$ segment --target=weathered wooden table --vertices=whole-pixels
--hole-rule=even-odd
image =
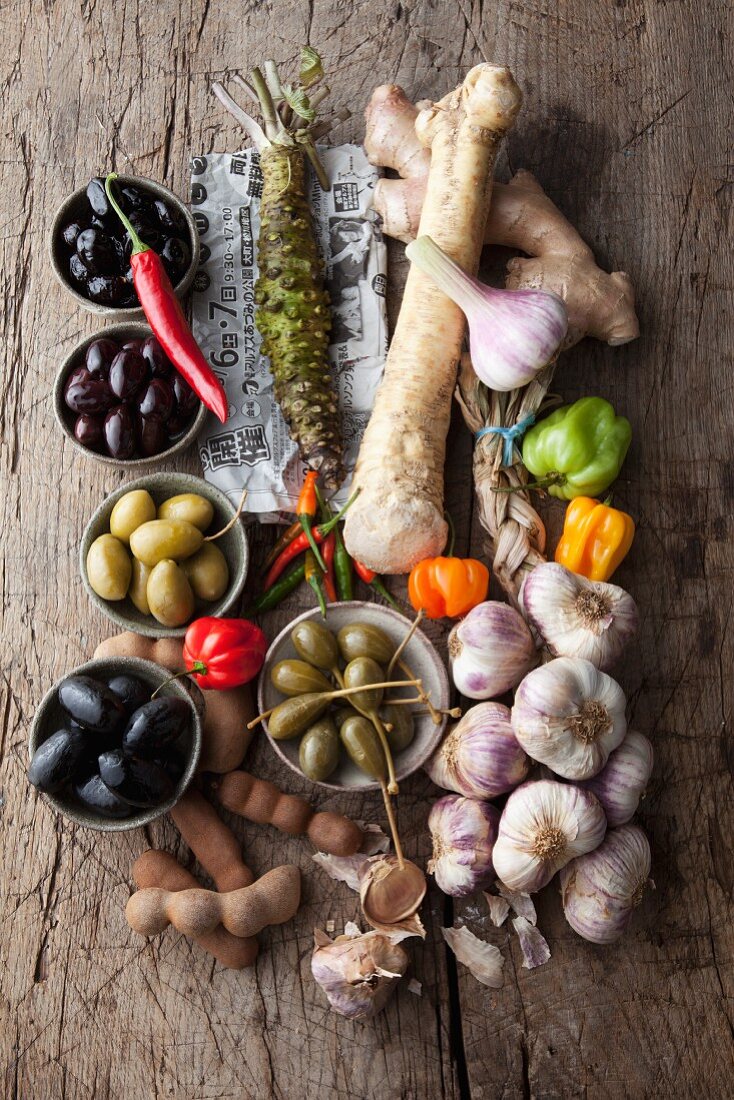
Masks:
[[[189,0],[179,4],[35,0],[2,9],[2,153],[0,164],[3,391],[2,418],[2,890],[0,1032],[6,1097],[224,1098],[633,1097],[730,1095],[734,1036],[732,752],[726,725],[731,707],[734,459],[732,382],[732,11],[728,3],[568,2],[452,0],[311,0],[307,3]],[[357,916],[356,897],[313,865],[307,844],[237,822],[249,862],[259,872],[287,859],[303,868],[305,899],[296,922],[268,931],[254,972],[227,973],[176,933],[147,943],[129,931],[123,916],[132,861],[151,842],[189,859],[171,824],[117,836],[86,832],[58,819],[26,785],[26,740],[35,705],[53,679],[89,656],[109,626],[84,595],[77,567],[77,545],[87,515],[126,476],[82,459],[63,441],[52,416],[51,388],[60,357],[95,324],[54,283],[45,247],[51,212],[70,189],[111,165],[161,179],[186,194],[189,154],[236,147],[242,136],[209,95],[210,80],[272,56],[291,61],[305,40],[322,50],[337,103],[354,112],[335,137],[360,141],[362,108],[374,82],[399,81],[412,96],[438,98],[481,58],[509,63],[526,93],[526,107],[509,140],[501,169],[529,167],[596,250],[602,264],[629,270],[637,287],[643,337],[618,351],[585,342],[565,358],[554,384],[567,398],[600,392],[631,418],[636,434],[616,497],[640,522],[633,554],[619,575],[641,604],[642,628],[621,672],[634,725],[654,739],[657,766],[640,818],[652,837],[656,891],[648,895],[626,940],[605,950],[585,944],[566,926],[554,886],[540,896],[539,915],[554,957],[538,971],[523,971],[516,941],[489,926],[482,904],[453,904],[432,887],[426,907],[427,940],[409,945],[422,997],[402,988],[375,1022],[355,1025],[331,1014],[309,973],[312,928]],[[498,944],[507,957],[505,988],[491,993],[448,957],[438,929],[459,919]],[[469,437],[457,417],[449,447],[448,494],[460,525],[460,550],[482,553],[482,534],[472,517]],[[404,784],[399,813],[409,856],[427,858],[426,813],[434,789],[420,774]],[[248,761],[254,771],[298,788],[263,744]],[[378,799],[325,799],[355,816],[380,817]],[[391,309],[397,308],[404,266],[400,246],[391,253]],[[264,625],[272,634],[303,604],[296,599]]]

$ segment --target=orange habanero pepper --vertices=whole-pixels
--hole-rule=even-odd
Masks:
[[[474,559],[462,559],[455,557],[437,557],[419,562],[411,571],[408,584],[408,592],[411,603],[416,611],[423,609],[428,618],[435,619],[444,617],[455,618],[465,615],[475,606],[485,600],[489,585],[489,569],[481,562]]]
[[[555,552],[555,560],[573,572],[595,581],[607,581],[628,553],[634,537],[635,525],[631,516],[589,497],[577,497],[569,503],[565,517],[564,530]]]

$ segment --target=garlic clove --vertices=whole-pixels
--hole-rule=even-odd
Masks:
[[[604,810],[610,827],[617,827],[630,821],[644,796],[653,766],[653,750],[650,741],[638,732],[629,730],[617,749],[612,752],[605,766],[597,775],[583,783],[584,787],[596,795]]]
[[[468,797],[489,800],[512,790],[526,778],[530,762],[526,754],[518,742],[512,727],[509,709],[499,703],[485,702],[470,709],[450,731],[435,753],[424,766],[428,774],[437,785]]]
[[[635,601],[627,592],[618,586],[602,582],[591,581],[574,573],[554,561],[538,564],[525,579],[520,594],[521,609],[530,623],[538,631],[552,656],[579,657],[590,661],[602,671],[611,668],[619,658],[627,642],[637,629],[639,616]]]
[[[319,928],[314,931],[315,946],[311,962],[312,974],[325,993],[333,1010],[350,1019],[371,1018],[383,1009],[399,980],[407,968],[410,959],[404,949],[379,932],[355,933],[351,928],[348,933],[333,940]]]
[[[360,900],[365,918],[372,928],[388,932],[397,929],[412,930],[414,934],[425,936],[425,931],[417,914],[426,892],[427,884],[423,871],[412,862],[405,860],[401,863],[397,855],[380,855],[366,860],[361,873]]]
[[[436,802],[429,813],[428,824],[433,843],[432,856],[428,864],[428,872],[434,875],[437,885],[447,895],[460,897],[469,895],[488,883],[494,876],[492,853],[497,834],[500,814],[496,807],[487,802],[455,795],[447,795]]]
[[[491,988],[501,988],[503,981],[503,973],[504,959],[497,947],[480,939],[464,926],[441,929],[443,937],[458,961],[465,965],[479,982]]]
[[[533,969],[547,962],[551,956],[549,945],[537,927],[523,916],[518,916],[511,922],[518,937],[523,958],[523,966],[527,969]]]
[[[642,899],[649,877],[651,865],[651,855],[649,842],[643,830],[634,825],[624,825],[608,832],[603,842],[596,850],[575,859],[564,868],[561,874],[561,891],[564,914],[571,927],[584,938],[598,944],[610,943],[620,938],[630,923],[634,910]]]

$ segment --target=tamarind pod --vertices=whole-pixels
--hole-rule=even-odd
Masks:
[[[227,892],[251,885],[255,879],[253,873],[243,860],[239,842],[227,825],[222,821],[213,805],[197,790],[189,789],[172,809],[170,815],[182,836],[201,866],[213,880],[218,891]]]
[[[172,892],[198,888],[198,881],[167,852],[149,849],[138,858],[132,868],[133,879],[139,890],[156,887]],[[244,938],[236,937],[219,925],[211,931],[192,938],[201,948],[209,953],[224,967],[230,969],[243,969],[254,964],[259,950],[258,942],[254,937]]]
[[[354,822],[340,814],[328,811],[322,811],[314,814],[307,828],[308,837],[316,849],[338,856],[347,856],[355,854],[361,846],[364,839],[363,830]]]
[[[300,870],[293,865],[283,865],[272,870],[248,887],[222,894],[198,888],[173,892],[156,887],[143,889],[132,895],[126,907],[126,917],[130,926],[140,934],[148,936],[159,934],[170,924],[184,934],[197,939],[213,931],[220,924],[235,936],[251,937],[268,925],[284,923],[295,915],[300,901]]]

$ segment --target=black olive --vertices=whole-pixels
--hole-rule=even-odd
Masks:
[[[83,756],[86,742],[84,732],[78,728],[58,730],[54,733],[38,747],[33,756],[28,771],[29,781],[41,791],[51,794],[56,793],[65,787],[72,778]]]
[[[154,210],[154,204],[153,197],[151,193],[133,185],[128,185],[121,188],[121,197],[120,204],[125,212],[128,216],[132,214],[141,214],[148,218],[152,217]]]
[[[158,222],[163,230],[168,234],[186,238],[188,231],[186,220],[181,212],[177,207],[170,205],[161,199],[156,199],[153,204],[157,216]]]
[[[69,261],[69,270],[72,282],[85,291],[88,289],[89,273],[79,256],[75,252],[71,257]]]
[[[159,420],[146,418],[138,416],[136,422],[136,437],[139,450],[144,457],[150,457],[159,454],[170,446],[171,440],[171,433],[169,427]]]
[[[165,755],[154,758],[154,762],[166,772],[176,785],[177,785],[184,773],[187,763],[187,756],[180,750],[172,746],[168,746],[165,751]]]
[[[131,213],[129,219],[131,224],[143,243],[156,251],[160,251],[164,242],[161,231],[150,221],[145,218],[142,213]],[[132,251],[132,241],[126,231],[122,239],[124,255],[129,258]]]
[[[184,275],[191,260],[191,250],[186,242],[175,237],[167,240],[160,253],[162,261],[171,280],[175,285]]]
[[[106,338],[100,338],[89,345],[86,350],[85,363],[88,371],[93,374],[102,374],[106,377],[109,372],[109,368],[113,360],[120,350],[115,342]]]
[[[88,277],[87,292],[90,299],[101,304],[116,306],[122,306],[128,303],[130,294],[125,282],[120,275],[96,275]]]
[[[109,818],[122,819],[131,815],[131,806],[118,797],[114,792],[107,787],[99,774],[95,773],[73,784],[73,790],[76,797],[83,806],[93,812]]]
[[[105,180],[100,177],[93,177],[86,188],[86,195],[93,213],[99,221],[106,224],[113,225],[119,220],[109,201],[105,189]]]
[[[176,785],[164,769],[150,761],[126,755],[120,749],[100,754],[98,763],[100,776],[107,787],[122,800],[135,806],[150,807],[166,801],[173,793]]]
[[[105,275],[109,276],[119,274],[123,268],[123,256],[121,247],[117,241],[103,229],[91,228],[82,231],[77,237],[76,246],[77,253],[91,274],[96,276]]]
[[[125,710],[119,698],[105,685],[89,676],[83,675],[72,675],[62,681],[58,691],[59,703],[75,722],[85,729],[101,733],[116,733],[123,725],[125,718]]]
[[[109,680],[108,687],[122,702],[127,711],[131,713],[150,700],[151,688],[137,677],[126,674],[119,674]]]
[[[62,237],[66,245],[70,248],[75,248],[77,239],[79,235],[82,231],[83,227],[80,223],[75,221],[67,224],[62,231]]]
[[[150,371],[153,376],[168,377],[172,374],[173,368],[169,360],[155,336],[150,336],[143,341],[140,352],[148,364]]]
[[[122,736],[122,748],[130,754],[148,757],[158,756],[161,749],[178,738],[188,726],[191,715],[190,705],[181,699],[165,696],[150,701],[137,709],[131,716]]]

